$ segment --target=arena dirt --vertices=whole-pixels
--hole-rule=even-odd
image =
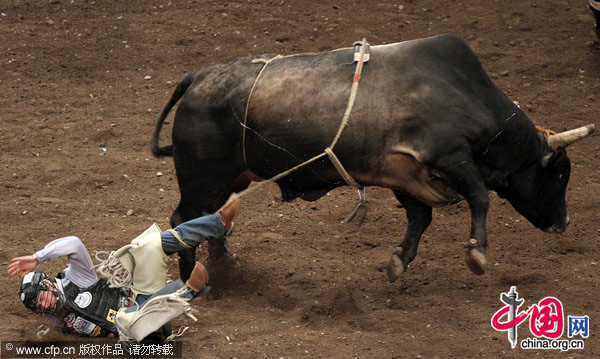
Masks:
[[[165,230],[179,197],[172,159],[158,160],[150,156],[148,144],[156,119],[183,74],[202,65],[229,62],[239,57],[269,53],[287,54],[344,48],[365,36],[371,44],[384,44],[449,32],[458,34],[469,43],[494,81],[513,99],[517,100],[535,123],[558,131],[598,121],[600,94],[600,50],[593,34],[593,20],[585,0],[515,1],[326,1],[299,3],[292,1],[151,1],[13,0],[0,3],[0,194],[0,261],[5,268],[12,256],[30,254],[54,238],[72,234],[81,237],[90,251],[117,249],[156,221]],[[194,302],[199,322],[177,319],[175,325],[190,325],[192,330],[183,337],[185,358],[530,358],[587,358],[599,356],[598,264],[600,260],[599,139],[598,135],[568,148],[573,165],[567,196],[571,225],[563,235],[546,234],[534,228],[505,201],[492,194],[488,219],[489,263],[486,275],[474,276],[465,265],[463,245],[468,237],[470,215],[465,203],[434,210],[434,221],[423,237],[416,260],[396,283],[389,284],[379,266],[386,261],[406,230],[406,217],[389,190],[368,188],[369,212],[363,228],[339,223],[355,204],[356,194],[349,187],[335,190],[317,202],[282,203],[276,186],[246,199],[228,246],[237,263],[227,269],[211,269],[213,289],[208,298]],[[590,316],[590,335],[583,351],[525,351],[511,348],[506,335],[490,327],[491,315],[502,306],[498,296],[513,284],[529,306],[546,296],[556,296],[563,302],[566,314]],[[29,315],[17,298],[18,280],[4,275],[0,281],[0,340],[34,339],[40,320]],[[39,267],[52,274],[61,270],[67,261],[59,260]],[[170,142],[169,125],[163,129],[162,144]],[[62,339],[61,334],[52,331],[44,339]],[[525,338],[530,333],[524,324],[518,337]],[[171,262],[171,273],[177,279],[176,261]]]

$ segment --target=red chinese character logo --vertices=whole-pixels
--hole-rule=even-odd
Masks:
[[[544,337],[550,339],[557,339],[561,337],[564,330],[564,320],[563,307],[561,301],[553,297],[546,297],[532,306],[526,311],[522,311],[515,315],[513,319],[502,322],[500,320],[511,311],[511,306],[507,305],[496,312],[493,316],[491,322],[493,328],[499,331],[506,331],[516,327],[529,317],[530,321],[530,331],[537,337]]]
[[[545,337],[549,339],[557,339],[561,337],[564,329],[564,319],[562,303],[557,298],[551,297],[546,297],[539,302],[538,304],[533,306],[530,310],[532,310],[530,321],[530,329],[531,333],[538,337]]]

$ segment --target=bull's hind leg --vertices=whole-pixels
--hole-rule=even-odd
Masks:
[[[234,160],[224,153],[220,153],[220,157],[214,156],[210,159],[202,159],[181,154],[175,151],[174,159],[181,196],[180,203],[170,219],[173,227],[181,223],[207,214],[216,212],[226,201],[232,192],[238,192],[244,189],[249,185],[250,181],[234,164]],[[180,257],[179,266],[182,280],[187,280],[195,263],[195,249],[179,252]],[[224,238],[209,240],[207,244],[209,252],[209,260],[223,259],[227,254]]]
[[[404,239],[398,248],[394,253],[391,258],[387,268],[387,274],[390,282],[394,282],[406,270],[409,263],[413,261],[416,255],[419,242],[423,233],[431,223],[432,217],[432,208],[412,198],[402,195],[398,191],[393,191],[397,198],[406,210],[408,224]]]
[[[178,252],[179,258],[179,263],[180,276],[182,281],[187,281],[187,280],[191,274],[191,268],[193,268],[195,264],[196,248],[191,248]],[[186,218],[180,209],[180,204],[172,215],[170,220],[170,224],[172,228],[173,228],[186,221],[182,218]]]

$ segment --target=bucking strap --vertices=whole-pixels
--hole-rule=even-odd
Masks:
[[[265,59],[261,58],[257,59],[254,59],[250,62],[255,63],[264,63],[264,65],[260,71],[255,79],[248,96],[244,117],[242,139],[242,146],[244,165],[248,167],[245,144],[246,135],[247,119],[250,103],[251,98],[257,83],[262,74],[266,68],[271,62],[275,60],[283,57],[282,55],[278,55],[270,59]]]
[[[356,98],[362,70],[365,59],[365,54],[368,44],[364,38],[359,45],[358,59],[347,107],[337,132],[331,144],[321,153],[305,161],[254,186],[248,188],[237,194],[240,198],[261,188],[270,183],[274,182],[307,165],[321,158],[326,155],[330,158],[335,167],[348,185],[358,188],[362,188],[350,175],[345,169],[337,157],[333,152],[333,150],[349,120],[350,115]],[[251,97],[259,78],[269,63],[276,59],[283,57],[279,55],[271,59],[257,59],[252,61],[253,63],[260,62],[264,62],[265,64],[257,76],[251,89],[246,106],[246,112],[244,118],[242,144],[242,148],[244,160],[244,164],[248,167],[246,159],[245,142],[245,135],[247,116]],[[226,202],[218,211],[225,209],[232,202]]]
[[[348,185],[353,186],[357,188],[362,188],[352,177],[345,169],[335,154],[331,149],[330,147],[326,147],[325,152],[329,157],[329,158],[332,163],[344,180]]]

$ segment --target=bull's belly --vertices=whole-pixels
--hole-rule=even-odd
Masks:
[[[427,205],[432,206],[441,206],[450,204],[461,200],[462,198],[452,187],[448,185],[442,174],[425,166],[416,160],[413,156],[405,154],[392,154],[386,156],[378,161],[371,173],[359,173],[353,174],[358,181],[367,185],[374,185],[389,188],[418,200]]]
[[[369,186],[378,186],[392,189],[416,199],[427,205],[434,207],[448,205],[459,201],[463,198],[450,186],[446,182],[442,174],[425,166],[409,154],[390,154],[375,162],[368,173],[358,173],[350,170],[351,176],[360,183]],[[248,185],[250,181],[259,182],[265,180],[250,170],[245,170],[233,183],[243,182],[244,186],[234,186],[236,191]],[[335,177],[340,175],[333,170],[329,175]],[[326,173],[321,173],[324,177],[328,177]]]

